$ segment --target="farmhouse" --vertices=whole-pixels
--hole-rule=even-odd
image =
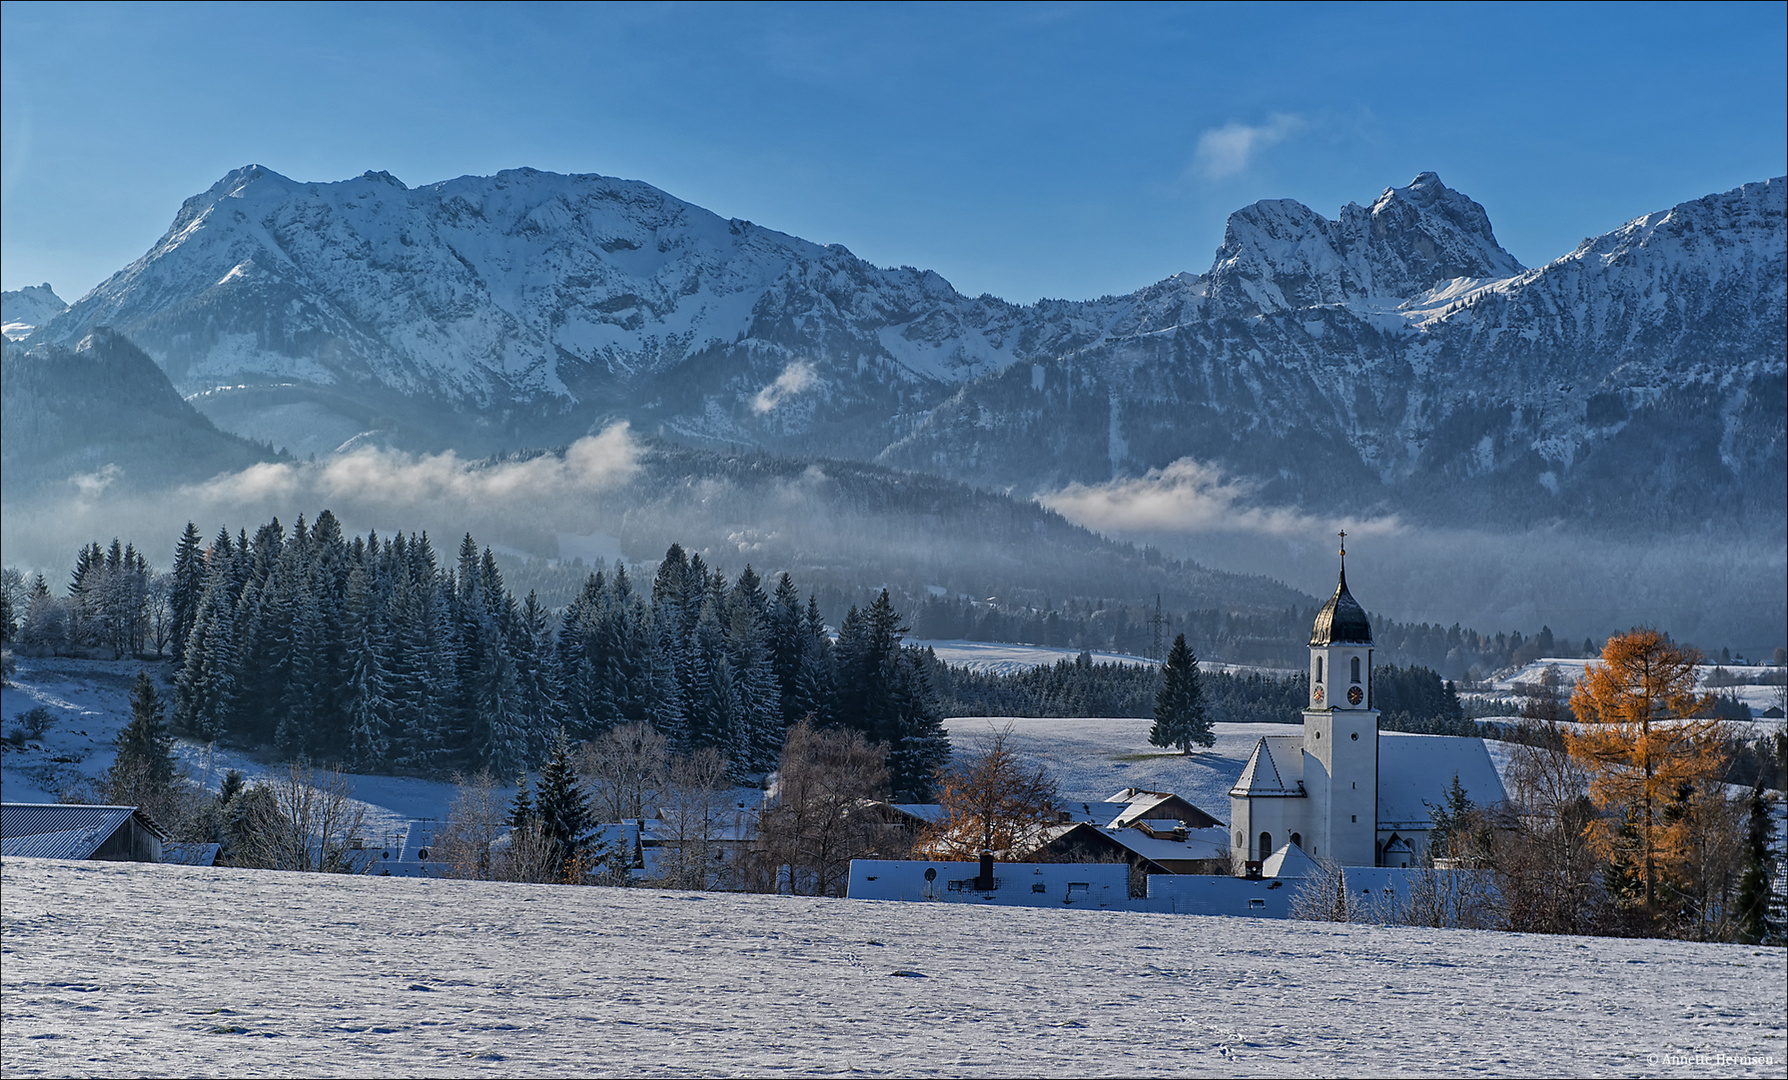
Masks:
[[[1288,845],[1317,858],[1357,867],[1409,867],[1426,853],[1433,826],[1428,807],[1441,805],[1455,775],[1475,806],[1495,806],[1506,801],[1506,792],[1481,738],[1380,733],[1372,696],[1373,639],[1367,615],[1347,589],[1344,547],[1337,590],[1316,616],[1309,645],[1309,698],[1301,733],[1260,738],[1231,791],[1230,850],[1245,874],[1259,876],[1264,862]]]

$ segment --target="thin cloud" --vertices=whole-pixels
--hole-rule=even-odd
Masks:
[[[751,407],[756,414],[762,415],[774,409],[789,397],[806,390],[816,382],[815,365],[806,361],[794,361],[787,365],[774,382],[760,390],[752,399]]]
[[[1352,535],[1391,534],[1402,528],[1395,517],[1335,521],[1315,518],[1290,508],[1253,505],[1254,488],[1244,481],[1226,480],[1216,467],[1184,457],[1161,469],[1150,470],[1145,476],[1092,485],[1076,483],[1038,498],[1042,504],[1076,523],[1103,533],[1201,533],[1245,531],[1287,538],[1317,536],[1340,525]]]
[[[1199,138],[1191,170],[1210,180],[1223,179],[1245,171],[1259,151],[1285,140],[1304,126],[1303,120],[1294,114],[1275,113],[1262,125],[1250,125],[1234,122],[1204,132]]]
[[[207,481],[182,493],[205,504],[226,506],[272,499],[284,502],[344,501],[386,507],[441,505],[512,507],[536,500],[557,500],[616,487],[629,481],[638,470],[638,448],[624,423],[575,441],[563,454],[493,464],[464,461],[451,451],[434,455],[417,455],[370,446],[314,464],[261,464]]]

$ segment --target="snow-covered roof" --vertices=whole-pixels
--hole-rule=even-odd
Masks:
[[[179,843],[164,845],[160,862],[164,863],[207,867],[214,866],[221,851],[221,845],[217,843]]]
[[[1129,801],[1127,806],[1109,825],[1113,828],[1126,828],[1143,819],[1180,820],[1187,828],[1200,829],[1220,823],[1218,819],[1171,792],[1136,792]]]
[[[1171,861],[1219,859],[1228,857],[1229,843],[1227,828],[1220,826],[1188,831],[1184,840],[1153,837],[1136,828],[1102,828],[1098,830],[1135,854],[1159,863]]]
[[[1317,868],[1316,862],[1296,844],[1287,843],[1276,850],[1263,861],[1261,871],[1263,877],[1277,878],[1305,877],[1312,876]]]
[[[1455,774],[1474,806],[1488,808],[1507,802],[1506,791],[1481,738],[1381,732],[1379,737],[1378,828],[1431,829],[1430,806],[1441,806]]]
[[[1277,757],[1283,757],[1289,766],[1295,756],[1298,767],[1296,773],[1301,774],[1301,736],[1266,736],[1259,740],[1230,793],[1231,797],[1297,797],[1305,794],[1302,788],[1296,785],[1296,778],[1287,778],[1280,769],[1271,743],[1280,743]]]

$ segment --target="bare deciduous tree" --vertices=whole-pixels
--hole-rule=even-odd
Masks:
[[[1366,898],[1351,892],[1347,886],[1343,867],[1334,860],[1324,857],[1316,859],[1316,869],[1299,884],[1291,894],[1289,905],[1291,917],[1298,920],[1344,922],[1366,921],[1371,909]]]
[[[797,894],[840,895],[847,883],[850,859],[872,853],[877,829],[872,816],[863,812],[865,803],[886,797],[889,778],[886,746],[870,744],[859,734],[843,730],[818,729],[805,719],[789,730],[776,778],[773,803],[760,817],[761,845],[768,862],[786,876],[787,887]]]
[[[597,821],[608,823],[641,818],[648,814],[664,786],[667,768],[666,739],[650,723],[625,723],[616,725],[595,739],[585,743],[578,749],[577,770],[588,791],[593,815]]]
[[[365,872],[369,864],[358,855],[357,846],[364,827],[365,806],[354,799],[350,778],[334,769],[315,769],[305,761],[292,762],[268,780],[262,780],[238,798],[243,805],[231,824],[235,864],[251,868],[346,873]]]
[[[1498,832],[1492,861],[1504,905],[1507,929],[1531,932],[1590,933],[1602,926],[1606,905],[1601,880],[1602,861],[1592,845],[1588,832],[1598,813],[1588,797],[1589,778],[1577,758],[1566,752],[1564,726],[1555,720],[1529,724],[1522,742],[1516,746],[1508,775],[1513,816],[1512,827]]]
[[[729,763],[711,746],[674,759],[670,765],[664,796],[660,803],[661,833],[665,851],[661,872],[663,884],[672,888],[707,889],[719,886],[727,868],[721,865],[714,839],[731,824],[726,820],[730,799]]]

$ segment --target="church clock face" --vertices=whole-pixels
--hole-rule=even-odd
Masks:
[[[1347,694],[1347,699],[1350,704],[1356,706],[1360,705],[1363,700],[1364,695],[1362,689],[1357,685],[1350,688]]]
[[[1316,705],[1320,705],[1325,701],[1325,690],[1323,686],[1318,685],[1313,688],[1312,695],[1312,699]]]

